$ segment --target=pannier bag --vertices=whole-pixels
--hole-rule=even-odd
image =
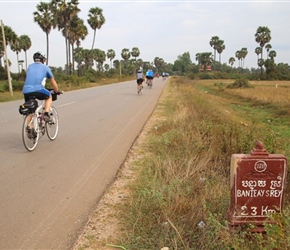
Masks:
[[[31,99],[27,101],[23,104],[19,106],[19,113],[22,115],[27,115],[35,112],[36,108],[38,107],[38,103],[37,100],[33,99]]]

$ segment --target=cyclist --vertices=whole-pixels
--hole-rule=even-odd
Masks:
[[[165,80],[166,80],[166,73],[164,72],[162,72],[162,79]]]
[[[54,78],[53,74],[48,66],[44,64],[46,60],[45,56],[40,52],[36,52],[33,56],[34,63],[30,64],[27,70],[26,75],[26,79],[23,88],[22,92],[24,95],[25,102],[29,100],[30,96],[34,96],[40,100],[45,100],[45,107],[44,120],[47,121],[50,119],[49,112],[52,102],[52,97],[50,91],[45,88],[46,78],[49,78],[55,92],[56,93],[60,92],[59,91],[58,85]]]
[[[146,83],[148,86],[152,86],[153,85],[154,71],[153,73],[152,69],[149,69],[146,73],[146,79],[147,79]]]
[[[136,77],[137,81],[137,88],[138,94],[139,94],[143,87],[144,76],[141,70],[138,70]]]

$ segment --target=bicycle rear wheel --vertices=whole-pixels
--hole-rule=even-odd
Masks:
[[[28,151],[33,151],[36,147],[38,143],[39,139],[38,127],[37,118],[33,115],[35,114],[31,114],[24,117],[24,119],[22,129],[22,138],[24,146]]]
[[[59,127],[59,123],[57,110],[53,107],[51,107],[50,110],[50,121],[46,122],[45,124],[47,135],[50,140],[55,140],[57,136]]]

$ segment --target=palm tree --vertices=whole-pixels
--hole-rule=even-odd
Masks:
[[[157,68],[157,72],[159,72],[159,68],[164,64],[164,60],[162,58],[156,57],[155,56],[154,63],[155,67]]]
[[[127,65],[127,63],[131,56],[131,54],[129,50],[130,49],[124,48],[121,53],[121,56],[125,62],[126,67]]]
[[[218,36],[213,36],[210,41],[209,43],[212,48],[213,46],[214,52],[214,62],[216,61],[216,52],[219,39],[220,40]],[[214,67],[213,67],[215,70],[215,63],[214,63]]]
[[[120,65],[120,61],[116,59],[116,60],[113,61],[113,65],[115,69],[118,69]]]
[[[200,70],[206,71],[208,66],[210,66],[213,60],[212,55],[212,53],[210,52],[205,52],[201,53],[197,53],[196,56],[196,61],[197,59],[200,65]]]
[[[140,48],[134,47],[133,46],[131,54],[135,59],[136,62],[136,58],[140,55],[140,50],[138,49]]]
[[[33,13],[34,17],[34,22],[36,22],[45,33],[46,35],[46,43],[47,47],[46,56],[46,64],[48,64],[49,54],[49,36],[51,29],[56,27],[56,25],[53,14],[51,10],[51,4],[49,3],[41,2],[36,6],[38,10]]]
[[[110,61],[110,66],[112,69],[112,61],[115,57],[116,55],[114,50],[113,49],[109,49],[107,53],[107,57]]]
[[[106,59],[106,55],[105,51],[103,51],[99,49],[94,49],[93,51],[94,59],[97,63],[97,67],[98,71],[103,71],[103,63],[104,63]]]
[[[265,26],[259,26],[255,34],[255,41],[260,45],[261,49],[261,58],[263,62],[263,49],[266,44],[270,42],[271,38],[271,32],[269,28]],[[261,67],[261,75],[263,71],[263,67]],[[260,64],[261,66],[261,63],[257,63]]]
[[[266,44],[265,46],[267,53],[267,60],[269,56],[269,51],[270,51],[272,47],[271,44],[267,43],[269,44]]]
[[[241,54],[241,55],[242,68],[244,68],[244,64],[245,58],[246,57],[248,53],[247,48],[242,48],[240,52]]]
[[[140,67],[138,68],[143,70],[143,64],[144,64],[143,60],[139,58],[138,60],[137,58],[136,64]]]
[[[219,54],[219,62],[221,65],[221,54],[225,49],[224,41],[222,40],[218,40],[216,45],[216,49]]]
[[[237,52],[236,50],[235,56],[238,60],[239,64],[239,67],[241,67],[241,64],[242,54],[240,50],[238,50]]]
[[[94,64],[94,56],[92,50],[84,49],[82,51],[82,55],[85,65],[85,69],[91,69]]]
[[[19,39],[19,37],[16,42],[12,44],[11,45],[11,50],[15,52],[16,52],[17,57],[18,73],[20,73],[20,69],[19,58],[19,54],[21,51]]]
[[[258,62],[259,58],[260,53],[261,55],[262,49],[261,47],[256,47],[255,52],[257,55],[257,60]]]
[[[23,50],[25,53],[25,61],[26,71],[27,69],[27,50],[30,49],[31,45],[32,45],[31,40],[27,35],[21,35],[19,38],[19,45],[22,51]]]
[[[77,1],[79,0],[70,0],[72,1],[68,2],[65,0],[51,0],[51,9],[53,14],[56,18],[56,20],[55,21],[57,25],[59,30],[62,30],[62,34],[63,34],[65,38],[66,56],[66,69],[67,73],[71,73],[71,68],[69,67],[70,63],[70,48],[69,33],[70,25],[71,21],[74,17],[80,10],[78,7],[79,2]]]
[[[231,66],[232,67],[235,61],[235,58],[234,57],[230,57],[229,59],[229,63]]]
[[[70,23],[70,25],[68,33],[68,37],[71,45],[72,53],[72,68],[74,72],[74,60],[74,45],[76,42],[77,47],[79,47],[81,42],[80,41],[80,40],[84,40],[88,33],[87,27],[84,25],[84,21],[77,16],[75,15],[72,19]]]
[[[198,63],[199,67],[201,67],[201,53],[196,53],[195,58],[195,59]]]
[[[90,26],[94,31],[94,33],[92,47],[91,49],[93,49],[95,40],[96,32],[97,29],[100,29],[105,22],[105,19],[102,13],[102,9],[97,7],[93,8],[91,8],[88,15],[89,19],[87,21]]]
[[[262,68],[263,67],[265,62],[263,58],[262,60],[261,57],[258,61],[258,66]]]
[[[275,50],[271,50],[269,53],[269,57],[272,58],[270,59],[274,61],[274,59],[277,55],[276,51]]]
[[[7,45],[13,46],[13,44],[17,43],[18,39],[18,37],[14,31],[13,31],[11,27],[7,26],[4,25],[4,29],[5,39]],[[4,50],[3,41],[2,32],[0,32],[0,67],[1,65],[1,59],[4,55]]]

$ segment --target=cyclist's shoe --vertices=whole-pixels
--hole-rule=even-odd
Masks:
[[[49,122],[50,120],[50,116],[46,111],[44,114],[44,120],[45,122]]]
[[[36,137],[36,130],[35,132],[34,128],[31,128],[27,127],[27,135],[29,139],[35,139]]]

